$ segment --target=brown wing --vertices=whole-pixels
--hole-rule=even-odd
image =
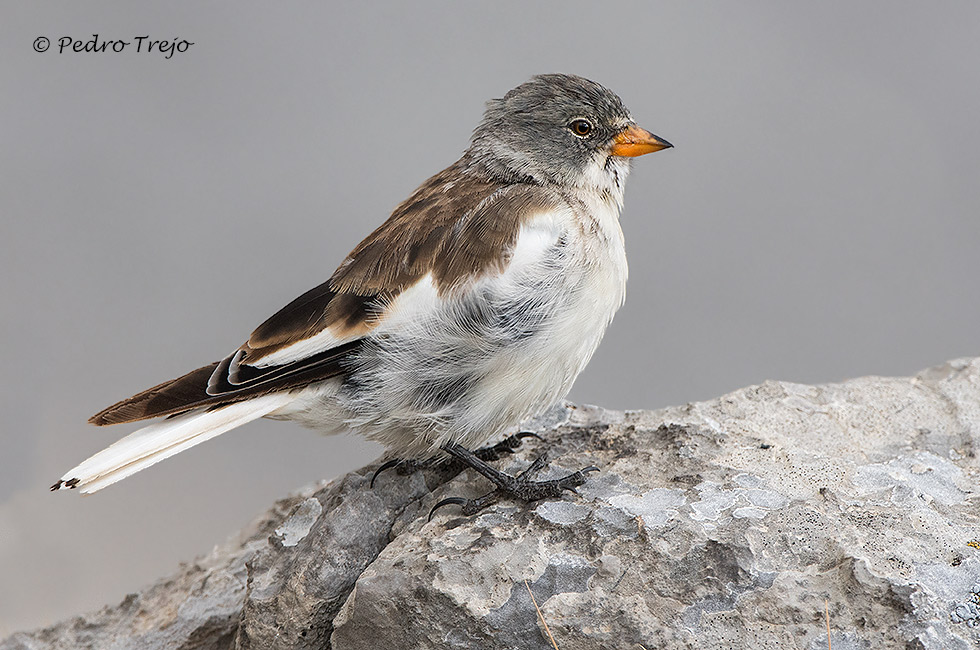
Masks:
[[[463,172],[464,162],[460,162],[431,178],[395,210],[390,218],[356,247],[336,271],[328,284],[334,291],[371,296],[386,291],[395,294],[430,273],[442,294],[466,279],[502,269],[507,262],[509,250],[516,240],[521,225],[530,215],[565,201],[556,192],[539,186],[493,182],[471,172]]]
[[[392,298],[430,273],[441,294],[477,275],[502,270],[524,219],[562,199],[550,191],[531,185],[501,185],[469,172],[460,162],[428,180],[394,211],[390,218],[356,247],[328,281],[298,297],[258,327],[237,352],[222,360],[147,390],[102,411],[89,420],[97,426],[170,415],[205,406],[218,406],[276,391],[287,390],[345,374],[344,360],[360,346],[362,337],[384,320],[384,310]],[[319,350],[298,345],[322,334]],[[278,363],[270,364],[267,359],[276,352]]]
[[[466,169],[464,162],[460,161],[429,179],[395,209],[389,219],[361,242],[348,256],[328,281],[300,296],[258,327],[241,349],[242,355],[230,366],[233,374],[236,364],[256,364],[276,353],[328,330],[335,340],[345,342],[368,333],[383,320],[384,310],[389,301],[431,271],[442,289],[499,261],[505,247],[515,239],[520,216],[526,212],[521,204],[529,202],[529,186],[504,185],[487,179]]]

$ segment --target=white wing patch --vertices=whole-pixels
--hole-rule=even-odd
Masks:
[[[362,334],[357,333],[341,336],[336,335],[330,326],[311,337],[299,341],[265,356],[253,363],[246,364],[260,368],[283,365],[304,359],[319,353],[355,340],[362,337]]]

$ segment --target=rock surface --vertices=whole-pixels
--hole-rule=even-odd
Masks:
[[[558,407],[534,425],[547,443],[531,442],[497,466],[517,472],[545,450],[551,460],[541,477],[557,476],[590,464],[602,467],[577,494],[525,506],[504,501],[469,519],[448,506],[426,521],[431,504],[448,495],[475,496],[489,489],[484,479],[468,471],[455,476],[433,471],[382,474],[373,490],[367,485],[375,465],[282,500],[233,540],[120,604],[37,631],[17,633],[0,643],[0,650],[89,648],[206,649],[253,648],[531,648],[553,648],[528,592],[528,585],[559,649],[636,648],[828,648],[827,615],[832,648],[968,649],[980,645],[980,509],[977,502],[980,466],[975,447],[980,434],[980,359],[957,360],[910,378],[868,377],[823,387],[769,382],[710,401],[656,411],[611,412],[592,407]]]

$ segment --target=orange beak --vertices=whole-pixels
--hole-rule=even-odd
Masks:
[[[673,147],[670,143],[635,125],[633,125],[618,133],[614,138],[614,143],[611,149],[611,154],[617,156],[634,157]]]

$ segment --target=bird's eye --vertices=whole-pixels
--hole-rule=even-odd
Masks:
[[[593,127],[592,123],[584,119],[576,119],[569,123],[568,128],[576,135],[580,137],[586,137],[593,131]]]

